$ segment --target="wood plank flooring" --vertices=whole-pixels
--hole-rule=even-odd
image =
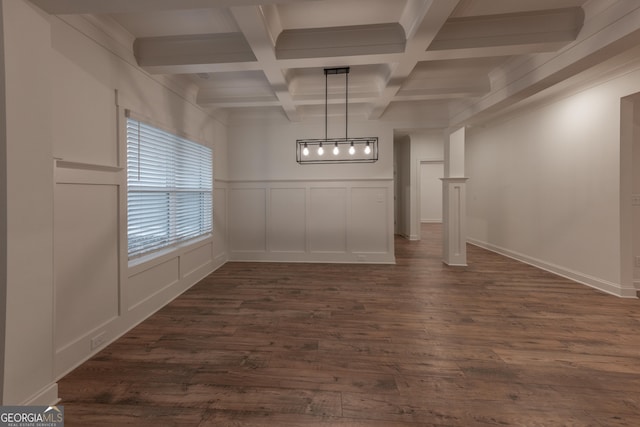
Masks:
[[[65,407],[66,426],[360,426],[365,427],[424,426],[640,426],[640,301],[620,299],[469,245],[469,267],[455,269],[441,264],[441,227],[424,224],[421,242],[396,240],[397,265],[363,265],[229,263],[60,381],[59,392]]]

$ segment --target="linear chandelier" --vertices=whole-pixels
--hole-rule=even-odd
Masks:
[[[378,160],[378,137],[365,137],[349,138],[348,133],[348,119],[349,115],[348,104],[348,77],[351,67],[341,67],[337,68],[324,68],[325,82],[325,139],[300,139],[296,141],[296,158],[298,163],[303,164],[334,163],[371,163]],[[328,75],[345,74],[345,138],[328,138]]]

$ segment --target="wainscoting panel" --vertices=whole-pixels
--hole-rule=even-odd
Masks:
[[[229,248],[229,260],[234,261],[264,261],[277,262],[394,263],[393,232],[393,180],[374,179],[370,180],[248,181],[228,181],[229,207]]]
[[[305,189],[295,188],[271,188],[270,193],[269,236],[269,251],[274,252],[305,253],[306,248],[305,230],[306,228],[306,193]]]
[[[267,247],[266,240],[266,190],[263,188],[231,188],[229,195],[229,211],[233,213],[229,219],[230,248],[232,252],[265,252]]]
[[[346,253],[347,247],[347,219],[346,200],[347,188],[312,188],[310,194],[309,236],[310,244],[310,252],[325,253]]]
[[[118,229],[118,185],[106,185],[64,184],[58,183],[55,188],[54,219],[55,331],[56,351],[60,351],[118,315],[119,311],[118,236],[114,231]]]
[[[372,253],[387,253],[389,244],[389,237],[387,228],[388,220],[388,208],[387,201],[389,197],[387,188],[380,187],[376,188],[352,188],[351,193],[351,224],[349,228],[349,233],[350,249],[354,252],[363,254]]]
[[[145,270],[128,278],[127,289],[128,287],[128,309],[131,310],[168,287],[179,282],[179,258],[175,257]]]
[[[213,259],[213,246],[211,241],[207,241],[204,245],[195,248],[187,252],[180,257],[180,275],[182,279],[192,275],[202,268],[212,263]]]

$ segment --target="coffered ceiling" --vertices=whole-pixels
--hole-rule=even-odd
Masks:
[[[625,49],[639,41],[639,24],[627,24],[615,34],[603,35],[608,26],[637,11],[637,2],[605,0],[101,0],[31,0],[50,14],[91,16],[109,23],[124,34],[139,66],[152,75],[171,75],[197,86],[196,102],[204,108],[238,111],[268,108],[281,110],[294,122],[324,110],[325,92],[323,68],[350,66],[349,83],[350,107],[354,113],[372,119],[382,118],[390,111],[445,111],[450,123],[460,122],[481,111],[509,103],[543,89]],[[344,80],[331,77],[329,81],[329,104],[344,103]]]

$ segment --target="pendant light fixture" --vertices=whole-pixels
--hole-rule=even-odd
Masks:
[[[296,141],[296,157],[299,164],[335,163],[370,163],[378,160],[378,137],[364,137],[352,138],[348,137],[349,123],[349,77],[350,67],[324,68],[325,82],[325,132],[324,139],[300,139]],[[328,77],[334,75],[345,75],[345,138],[328,138]],[[324,146],[333,147],[330,154],[326,154]]]

